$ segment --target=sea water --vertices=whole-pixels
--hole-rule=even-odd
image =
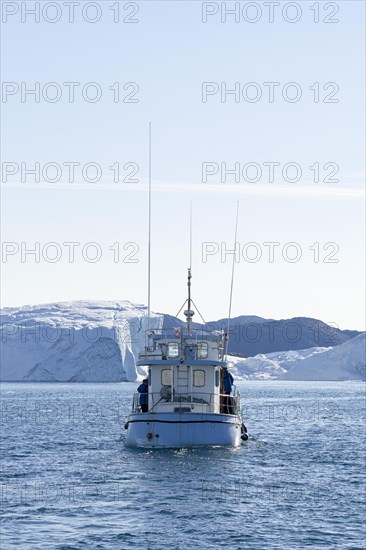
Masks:
[[[365,385],[357,382],[251,382],[238,382],[246,424],[250,437],[240,448],[219,448],[156,450],[139,450],[126,447],[124,423],[129,411],[136,384],[128,383],[110,384],[3,384],[1,416],[2,464],[1,498],[2,518],[1,549],[20,549],[200,549],[343,549],[362,550],[365,546]]]

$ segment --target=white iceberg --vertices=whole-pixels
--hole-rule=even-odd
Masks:
[[[331,381],[354,380],[366,380],[366,333],[364,333],[344,343],[332,348],[324,349],[320,352],[310,354],[299,361],[295,361],[294,366],[287,370],[288,371],[279,377],[284,380],[298,380]]]
[[[145,375],[145,369],[136,365],[138,355],[144,348],[146,331],[148,327],[146,306],[134,304],[128,301],[76,301],[15,308],[4,308],[1,312],[1,354],[0,379],[4,381],[67,382],[102,382],[135,381]],[[235,379],[270,380],[274,379],[293,380],[365,380],[365,332],[333,347],[315,347],[293,351],[277,351],[246,358],[237,356],[228,356]],[[149,329],[158,329],[178,326],[182,322],[170,315],[151,313]]]
[[[127,301],[117,302],[93,302],[79,301],[17,308],[6,308],[2,310],[1,329],[1,361],[0,376],[2,381],[29,381],[92,382],[133,381],[145,374],[144,369],[136,366],[136,358],[144,346],[145,333],[148,327],[146,306],[135,305]],[[149,328],[157,329],[162,327],[164,315],[151,314]]]

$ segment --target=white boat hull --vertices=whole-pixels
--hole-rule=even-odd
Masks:
[[[211,413],[204,414],[203,413],[141,413],[131,414],[127,422],[127,445],[132,447],[155,448],[170,448],[216,446],[241,446],[241,428],[242,424],[238,416],[234,415]]]

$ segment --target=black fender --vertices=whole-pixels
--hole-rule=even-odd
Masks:
[[[242,423],[241,428],[241,439],[244,441],[248,440],[248,436],[247,429],[244,423]]]

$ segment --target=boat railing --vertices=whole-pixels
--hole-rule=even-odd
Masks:
[[[132,409],[132,413],[134,413],[141,412],[140,399],[140,395],[143,395],[139,393],[135,393],[134,395],[133,393]]]
[[[238,390],[233,387],[233,391],[231,395],[225,394],[218,394],[202,392],[194,394],[184,393],[175,393],[168,395],[162,396],[160,392],[153,392],[148,394],[149,399],[149,408],[148,412],[155,412],[156,405],[167,403],[174,405],[174,412],[190,412],[192,405],[206,405],[206,412],[214,413],[219,411],[215,411],[215,397],[219,397],[220,411],[221,413],[241,415],[240,400],[240,394]],[[141,413],[140,396],[147,394],[136,393],[133,395],[132,408],[132,413]]]
[[[145,348],[147,352],[155,350],[156,346],[155,342],[159,340],[168,340],[179,343],[183,340],[188,339],[192,341],[196,340],[205,341],[220,341],[224,342],[224,332],[218,332],[215,334],[204,329],[192,328],[189,335],[184,327],[177,327],[177,328],[159,329],[150,329],[145,331]]]

